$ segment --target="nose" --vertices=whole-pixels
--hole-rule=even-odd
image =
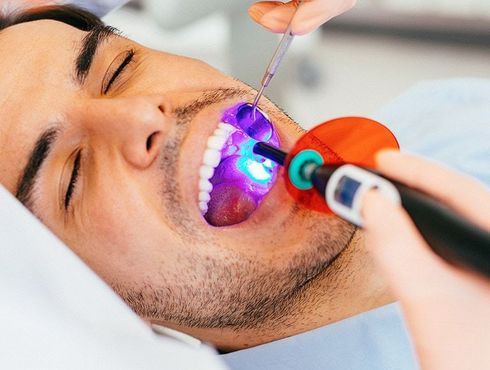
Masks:
[[[117,149],[128,163],[136,168],[143,169],[151,165],[159,153],[165,137],[172,125],[171,113],[172,109],[168,100],[159,96],[101,99],[91,105],[87,124],[91,132],[95,134],[96,140],[103,140],[105,145]]]

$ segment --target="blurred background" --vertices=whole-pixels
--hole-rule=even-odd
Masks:
[[[354,10],[328,23],[320,30],[306,36],[296,37],[285,60],[271,84],[266,95],[306,128],[330,118],[348,115],[372,116],[394,98],[419,81],[467,77],[490,78],[490,0],[359,0]],[[250,20],[246,11],[252,0],[135,0],[108,15],[106,21],[137,41],[154,48],[201,59],[227,74],[232,75],[257,88],[265,68],[280,38],[264,30]]]

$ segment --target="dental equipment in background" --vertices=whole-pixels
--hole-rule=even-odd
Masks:
[[[362,197],[369,189],[376,189],[404,208],[425,240],[436,254],[452,264],[478,272],[490,279],[490,233],[467,220],[446,205],[442,204],[430,195],[382,175],[369,168],[375,166],[372,159],[368,167],[349,164],[345,157],[362,158],[359,151],[372,152],[372,158],[377,150],[384,148],[398,148],[396,140],[386,128],[377,122],[362,117],[347,117],[323,123],[305,134],[288,153],[266,143],[258,142],[254,145],[253,152],[285,167],[284,178],[288,191],[297,202],[311,209],[328,213],[334,213],[353,224],[362,227]],[[337,144],[335,140],[341,141],[346,138],[344,144]],[[352,150],[357,151],[352,157],[348,152]],[[381,134],[377,138],[371,136],[377,132]],[[332,150],[331,144],[337,147],[338,151]],[[360,128],[355,126],[356,122],[360,124]],[[370,129],[363,132],[363,127]],[[362,146],[370,147],[363,150]]]
[[[298,0],[296,3],[296,9],[280,42],[265,72],[261,81],[261,87],[252,104],[252,112],[254,115],[259,101],[264,92],[265,89],[269,84],[276,72],[285,55],[285,54],[294,38],[294,35],[291,31],[292,25],[292,21],[303,0]]]

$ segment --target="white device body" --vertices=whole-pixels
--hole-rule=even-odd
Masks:
[[[332,175],[328,181],[325,193],[325,199],[330,209],[339,216],[356,225],[362,227],[363,221],[361,213],[362,207],[361,202],[364,194],[371,189],[376,189],[397,204],[401,203],[400,194],[393,184],[381,177],[373,173],[353,165],[347,164],[338,168]]]

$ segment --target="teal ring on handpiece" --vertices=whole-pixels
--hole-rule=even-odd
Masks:
[[[290,163],[288,170],[288,174],[290,182],[297,188],[300,190],[308,190],[314,187],[311,179],[306,179],[303,174],[302,171],[308,163],[315,164],[321,167],[324,163],[323,157],[316,151],[311,149],[307,149],[300,152],[294,156]]]

